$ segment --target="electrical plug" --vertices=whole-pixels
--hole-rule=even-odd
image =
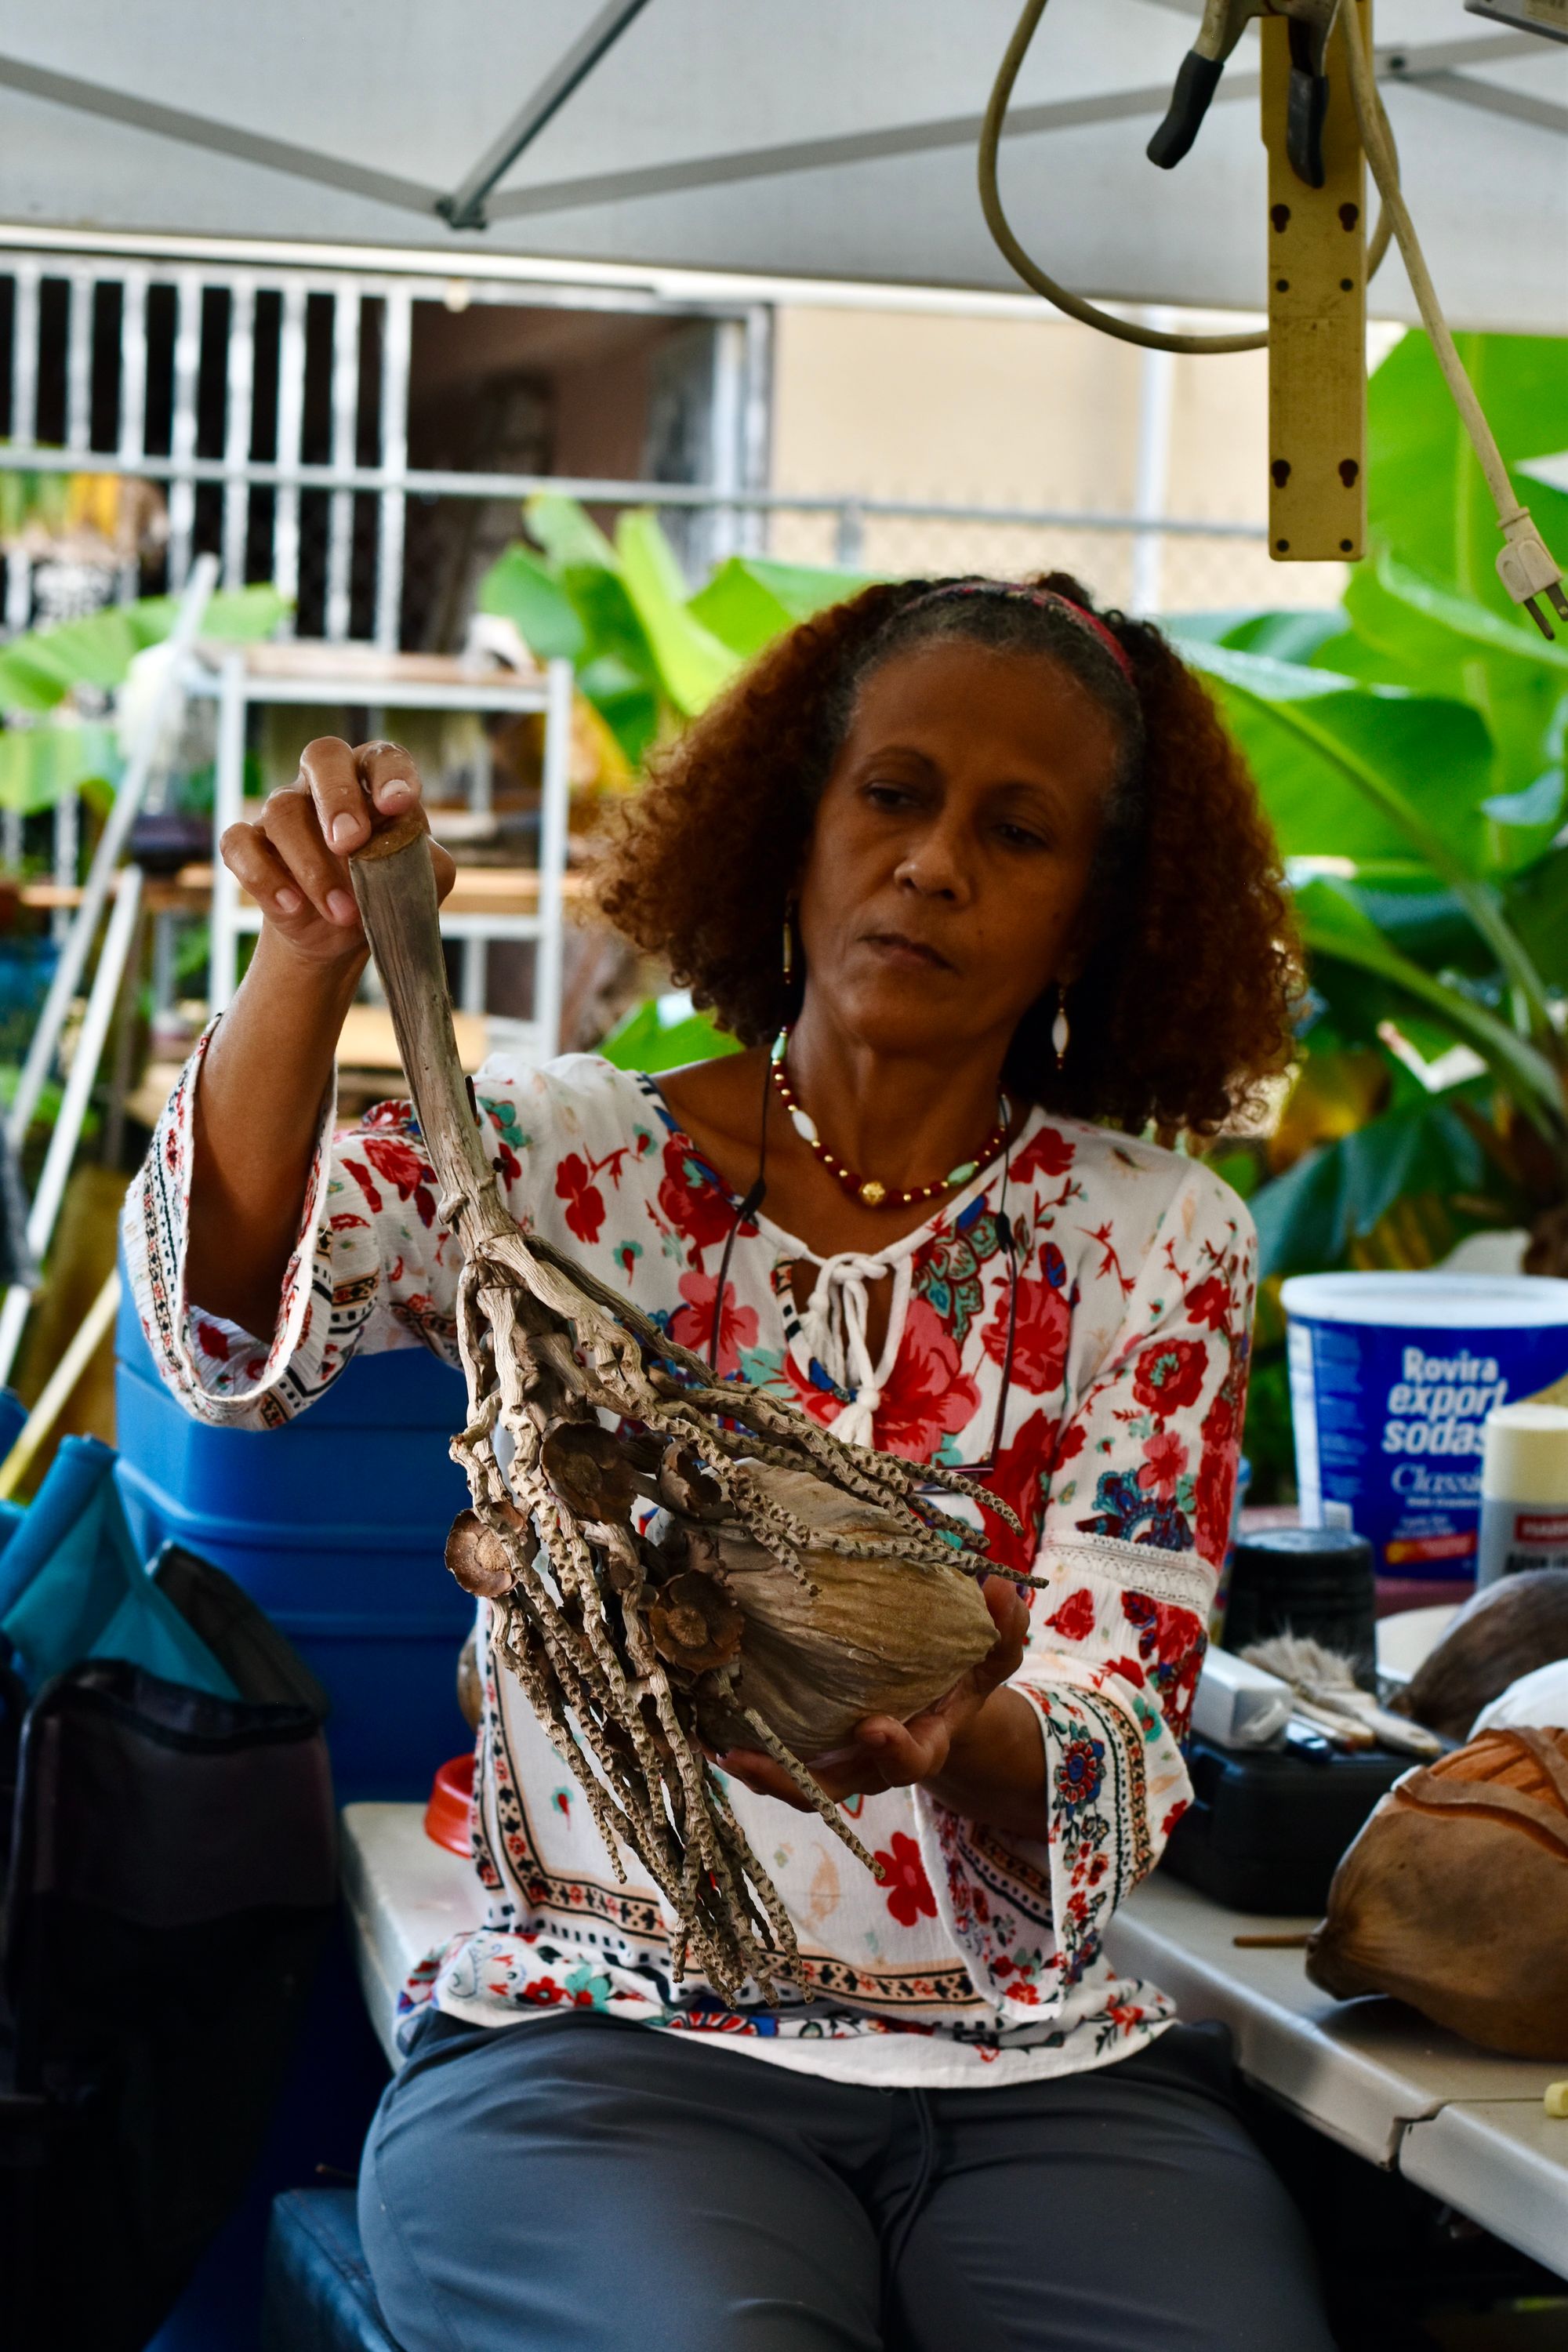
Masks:
[[[1544,597],[1563,623],[1568,623],[1568,595],[1563,587],[1563,573],[1533,522],[1529,509],[1522,507],[1499,520],[1506,542],[1497,558],[1497,570],[1510,597],[1527,611],[1543,635],[1551,641],[1555,634],[1539,599]]]

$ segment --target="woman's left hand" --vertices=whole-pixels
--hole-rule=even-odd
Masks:
[[[939,1778],[964,1748],[988,1699],[1016,1673],[1023,1659],[1030,1612],[1017,1588],[1003,1575],[992,1575],[980,1587],[996,1628],[996,1640],[985,1657],[933,1705],[906,1723],[881,1714],[861,1719],[852,1744],[808,1760],[807,1769],[826,1795],[835,1802],[853,1795],[871,1795]],[[735,1748],[717,1759],[722,1769],[756,1793],[774,1797],[802,1811],[811,1808],[781,1764],[762,1751]]]

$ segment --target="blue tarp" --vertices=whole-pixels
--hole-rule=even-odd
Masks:
[[[0,1538],[0,1631],[11,1646],[13,1664],[31,1689],[85,1658],[121,1659],[173,1682],[231,1700],[240,1696],[230,1676],[149,1576],[130,1532],[115,1476],[116,1453],[96,1438],[74,1436],[64,1439],[36,1499]]]

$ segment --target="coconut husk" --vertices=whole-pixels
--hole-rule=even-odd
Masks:
[[[1307,1969],[1313,1981],[1341,1999],[1375,1991],[1401,1999],[1435,2021],[1489,2049],[1542,2060],[1568,2058],[1568,1731],[1514,1727],[1487,1731],[1433,1766],[1406,1773],[1383,1799],[1342,1862],[1331,1884],[1325,1919],[1308,1944]]]
[[[496,1183],[487,1128],[457,1057],[425,824],[418,815],[376,835],[350,867],[440,1192],[439,1213],[462,1245],[456,1324],[469,1405],[451,1451],[468,1475],[472,1507],[455,1522],[447,1559],[458,1582],[490,1606],[490,1654],[518,1676],[555,1751],[583,1790],[618,1873],[624,1848],[658,1885],[674,1916],[672,1974],[695,1965],[728,2000],[803,1972],[788,1914],[736,1821],[713,1753],[742,1745],[766,1751],[863,1864],[877,1865],[801,1761],[843,1743],[867,1714],[912,1715],[951,1688],[993,1648],[995,1630],[975,1579],[985,1564],[982,1540],[925,1499],[931,1485],[974,1496],[982,1491],[958,1475],[844,1444],[786,1402],[742,1382],[717,1382],[707,1366],[572,1258],[513,1223]]]
[[[1465,1741],[1482,1708],[1521,1675],[1568,1654],[1568,1570],[1548,1569],[1519,1571],[1479,1591],[1458,1612],[1439,1642],[1393,1704],[1396,1709],[1447,1738]]]

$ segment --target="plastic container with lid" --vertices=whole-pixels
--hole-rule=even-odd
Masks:
[[[1476,1575],[1484,1425],[1494,1408],[1533,1395],[1568,1371],[1568,1280],[1432,1272],[1341,1274],[1293,1277],[1283,1285],[1300,1498],[1304,1523],[1350,1526],[1371,1541],[1379,1573],[1414,1580],[1467,1582]]]
[[[1484,1431],[1478,1581],[1488,1585],[1504,1575],[1524,1570],[1568,1569],[1568,1406],[1545,1401],[1529,1400],[1499,1407],[1489,1415]]]
[[[1291,1634],[1318,1641],[1324,1648],[1352,1662],[1359,1680],[1369,1689],[1375,1687],[1375,1586],[1372,1547],[1365,1538],[1347,1528],[1311,1526],[1267,1528],[1237,1537],[1224,1633],[1225,1648],[1237,1654],[1274,1635]]]

